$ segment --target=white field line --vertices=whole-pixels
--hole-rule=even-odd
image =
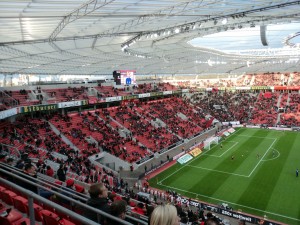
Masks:
[[[238,136],[245,137],[251,137],[258,138],[269,139],[273,139],[273,140],[278,138],[274,138],[264,137],[258,136],[244,135],[240,135]]]
[[[205,154],[201,154],[197,157],[196,157],[186,164],[179,169],[174,172],[162,180],[157,183],[161,186],[163,186],[169,188],[192,194],[195,194],[195,196],[201,196],[206,198],[228,203],[234,205],[246,208],[260,212],[267,214],[278,216],[284,218],[290,219],[296,221],[300,221],[300,219],[296,218],[290,217],[283,215],[267,211],[259,210],[261,209],[254,208],[247,206],[231,202],[221,199],[215,198],[201,194],[192,192],[174,187],[166,185],[163,185],[162,182],[176,173],[180,170],[184,168],[186,166],[195,167],[197,166],[190,166],[189,164],[196,159],[202,155],[204,155]],[[248,176],[241,175],[237,174],[232,174],[234,175],[246,177],[250,177],[260,163],[260,162],[265,161],[261,159],[267,154],[267,153],[271,148],[274,143],[277,139],[278,138],[270,138],[255,136],[240,135],[238,136],[253,137],[269,139],[273,139],[274,140],[268,149],[262,157],[258,163]],[[228,172],[220,171],[216,171],[219,172],[226,173]],[[231,135],[231,136],[236,134],[238,131]],[[203,169],[209,170],[210,169],[204,168],[200,168]],[[207,151],[208,153],[211,149]]]
[[[268,161],[274,160],[280,157],[280,152],[277,150],[273,148],[273,150],[277,152],[278,153],[276,157],[264,160],[261,160],[265,162]]]
[[[162,182],[175,174],[181,170],[185,167],[190,165],[189,164],[200,157],[202,155],[204,155],[213,156],[206,153],[208,152],[213,149],[213,148],[217,146],[218,145],[216,145],[205,153],[198,156],[194,158],[190,161],[172,173],[163,179],[157,182],[161,184]],[[236,174],[237,176],[250,177],[252,174],[256,169],[264,157],[270,149],[274,143],[277,139],[278,138],[268,138],[274,140],[268,149],[265,153],[260,159],[259,161],[254,168],[250,173],[248,176],[237,174]],[[214,170],[206,168],[199,167],[200,170],[201,169],[214,171]],[[219,171],[217,172],[221,172],[225,173],[230,174],[230,173],[224,171]],[[194,166],[190,166],[192,167],[194,167],[198,168],[198,167]],[[245,136],[247,137],[249,136],[243,135],[241,136]],[[236,131],[233,135],[237,133]],[[232,175],[236,175],[232,173],[231,173]],[[264,137],[260,137],[258,138],[262,138]],[[251,137],[250,135],[249,137]]]
[[[224,152],[220,155],[212,155],[204,153],[205,155],[215,157],[221,157],[229,151],[231,150],[229,149],[231,149],[240,142],[236,142],[230,141],[234,143],[234,145],[233,145],[225,151],[223,151]],[[222,150],[221,148],[220,151],[222,151]]]
[[[249,176],[245,175],[233,173],[223,171],[211,169],[197,166],[187,165],[190,167],[198,168],[201,169],[211,171],[222,173],[227,174],[238,176],[244,177],[248,177]]]
[[[259,210],[261,209],[254,208],[247,206],[231,202],[225,200],[212,197],[204,195],[197,193],[192,192],[184,190],[170,186],[160,184],[162,185],[160,186],[168,187],[166,188],[178,190],[186,193],[195,194],[195,196],[201,196],[209,199],[218,200],[216,201],[227,203],[231,205],[234,205],[250,209],[256,211],[261,212],[265,214],[268,214],[277,216],[289,219],[296,221],[300,221],[300,219],[286,216],[284,215],[279,214],[267,211]]]
[[[181,170],[185,167],[187,166],[196,159],[197,159],[203,155],[205,154],[200,154],[200,155],[194,158],[190,161],[175,171],[163,179],[157,182],[160,183],[172,176]],[[241,130],[239,130],[237,131],[230,136],[231,138],[231,136],[236,134]],[[211,149],[206,152],[208,152],[212,149],[211,147]]]
[[[273,144],[277,141],[277,137],[272,143],[265,153],[264,154],[260,159],[259,161],[251,172],[248,177],[250,177],[254,171],[255,171],[258,166],[262,161],[263,159],[271,148],[272,148]]]

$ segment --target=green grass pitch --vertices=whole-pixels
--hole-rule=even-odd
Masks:
[[[234,210],[238,210],[260,216],[266,215],[268,219],[272,219],[289,224],[300,224],[300,177],[296,177],[296,169],[300,169],[300,132],[279,131],[264,129],[254,129],[240,128],[230,136],[222,140],[222,150],[219,145],[212,146],[210,150],[206,150],[200,155],[183,165],[177,164],[166,170],[150,180],[150,186],[165,190],[170,189],[175,191],[185,196],[216,204],[224,202],[229,204]]]

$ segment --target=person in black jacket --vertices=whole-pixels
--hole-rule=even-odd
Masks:
[[[110,207],[110,211],[111,215],[112,215],[119,218],[120,219],[125,220],[126,212],[127,203],[123,200],[117,200],[113,202]],[[114,220],[110,219],[109,221],[109,225],[119,225],[120,223]]]
[[[96,208],[103,211],[107,213],[110,213],[110,207],[108,203],[108,190],[103,183],[97,183],[92,185],[91,185],[89,190],[90,198],[89,200],[88,198],[87,205]],[[103,216],[99,216],[99,217],[100,220],[98,221],[98,218],[97,213],[90,210],[85,210],[84,214],[85,216],[86,217],[96,222],[99,222],[102,224],[106,224],[106,220]]]
[[[35,167],[30,163],[27,164],[25,164],[23,172],[23,173],[28,176],[20,175],[18,175],[22,178],[28,181],[30,181],[36,183],[37,176]],[[35,185],[22,180],[16,178],[16,184],[17,184],[28,190],[34,192],[32,193],[38,194],[38,187]]]
[[[35,183],[35,184],[32,184],[23,180],[19,179],[16,178],[16,184],[28,190],[34,192],[32,193],[38,194],[43,197],[49,199],[52,195],[53,197],[53,193],[46,189],[42,188],[38,188],[38,186],[34,185],[37,183],[37,173],[36,168],[33,164],[29,163],[27,164],[25,164],[23,174],[25,175],[19,175],[19,176],[28,181]]]
[[[58,170],[57,171],[57,178],[61,181],[65,182],[66,180],[66,169],[64,164],[60,164],[60,166]]]

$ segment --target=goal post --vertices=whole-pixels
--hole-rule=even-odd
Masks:
[[[210,150],[212,145],[217,145],[219,143],[220,137],[216,136],[212,136],[214,137],[211,137],[205,140],[204,143],[204,149],[206,149]]]

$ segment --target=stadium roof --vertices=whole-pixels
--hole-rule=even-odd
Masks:
[[[300,1],[282,0],[171,0],[31,0],[0,0],[0,74],[16,74],[87,75],[110,74],[115,70],[136,70],[138,74],[146,75],[179,74],[233,74],[287,71],[300,71],[299,55],[300,51],[300,43],[298,35],[300,34]]]

